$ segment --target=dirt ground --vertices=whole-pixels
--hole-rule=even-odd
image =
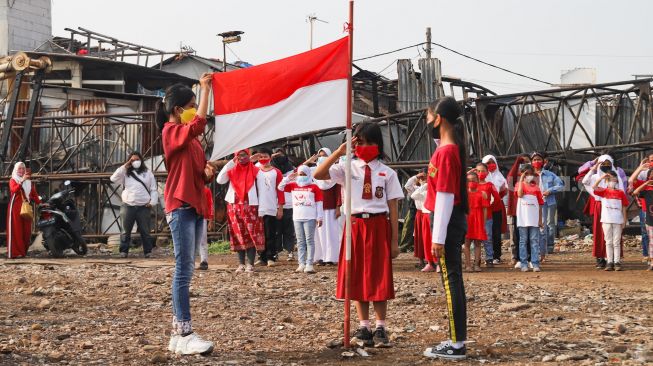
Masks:
[[[30,364],[110,365],[169,364],[232,365],[266,364],[271,365],[438,365],[446,362],[426,360],[421,354],[426,347],[447,338],[445,302],[438,273],[418,273],[411,254],[403,254],[394,263],[397,298],[390,303],[388,325],[394,347],[387,349],[366,349],[370,357],[345,357],[341,347],[330,348],[342,337],[343,303],[334,299],[335,267],[318,267],[318,274],[310,275],[292,273],[297,263],[283,261],[275,268],[261,268],[252,276],[234,273],[235,257],[231,255],[211,256],[209,271],[196,271],[192,286],[191,302],[195,331],[217,344],[210,356],[174,356],[166,352],[170,323],[170,285],[173,268],[169,250],[161,250],[151,259],[133,258],[122,260],[104,251],[95,250],[88,257],[51,260],[44,256],[10,261],[0,259],[0,365]],[[595,270],[587,247],[549,255],[541,273],[522,273],[510,268],[508,262],[482,272],[465,274],[469,325],[468,360],[456,364],[564,364],[593,365],[653,363],[653,272],[644,272],[645,266],[635,248],[628,248],[623,272],[607,272]]]

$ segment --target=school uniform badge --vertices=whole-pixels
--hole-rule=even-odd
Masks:
[[[429,163],[428,172],[428,176],[431,178],[435,178],[437,174],[438,170],[437,166],[436,168],[432,163]]]
[[[383,190],[384,192],[384,188],[379,186],[380,187],[376,187],[375,196],[375,197],[379,199],[383,198],[384,195]]]

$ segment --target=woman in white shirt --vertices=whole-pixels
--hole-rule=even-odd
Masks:
[[[123,189],[121,197],[123,202],[120,211],[122,235],[121,233],[120,255],[124,258],[128,257],[129,248],[131,241],[131,235],[134,223],[136,222],[142,241],[144,257],[149,258],[152,250],[154,240],[150,233],[151,214],[150,209],[158,203],[158,195],[156,179],[153,174],[144,164],[142,156],[139,152],[135,151],[130,154],[126,163],[119,167],[109,179],[115,184],[122,185]]]

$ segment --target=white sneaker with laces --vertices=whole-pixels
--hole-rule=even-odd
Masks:
[[[176,335],[171,335],[168,347],[168,351],[174,353],[176,350],[177,344],[180,337],[181,336],[174,334]]]
[[[521,269],[522,267],[521,262],[517,261],[519,262],[515,262],[517,263],[515,264],[514,269]]]
[[[541,268],[539,267],[534,267],[533,270],[533,272],[541,272]]]
[[[533,266],[531,262],[529,260],[528,264],[528,268],[531,269],[533,268]]]
[[[181,355],[204,354],[209,353],[213,351],[214,346],[213,342],[207,341],[203,339],[195,333],[192,333],[184,337],[179,335],[176,347],[175,353]]]
[[[313,265],[309,265],[311,264],[305,266],[304,272],[310,274],[316,273],[316,272],[313,266]]]
[[[245,266],[243,265],[239,265],[236,270],[235,272],[238,273],[244,272],[245,270]]]
[[[500,260],[498,259],[494,259],[492,263],[496,265],[500,264]]]
[[[304,272],[305,268],[305,265],[304,264],[300,264],[296,270],[295,271],[295,272],[300,273],[300,272]]]

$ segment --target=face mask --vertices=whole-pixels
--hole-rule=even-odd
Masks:
[[[489,172],[493,172],[496,171],[497,167],[498,166],[494,163],[490,163],[489,162],[488,167]]]
[[[476,190],[478,187],[479,183],[477,182],[468,182],[468,188],[472,190]]]
[[[532,183],[534,181],[535,177],[533,176],[526,176],[525,178],[525,182],[530,183]]]
[[[188,109],[184,109],[182,113],[180,115],[180,119],[182,124],[187,124],[192,121],[195,116],[197,112],[196,108],[190,108]]]
[[[440,133],[440,125],[436,126],[438,127],[433,127],[431,132],[432,136],[434,139],[438,140],[441,138]]]
[[[375,159],[379,156],[379,150],[377,145],[357,145],[355,151],[355,155],[360,159],[368,163]]]
[[[542,161],[536,161],[532,163],[532,166],[536,169],[542,169],[543,165],[544,165]]]
[[[326,161],[327,157],[319,157],[317,160],[317,165],[319,165],[325,161]]]
[[[481,172],[477,174],[479,175],[478,176],[480,180],[485,180],[487,178],[488,174],[487,172]]]
[[[244,165],[248,164],[250,161],[250,157],[248,156],[244,156],[246,157],[239,157],[238,160],[239,164]]]
[[[259,162],[262,164],[260,165],[266,166],[270,163],[270,159],[269,158],[267,159],[259,159]]]
[[[610,181],[612,182],[608,182],[608,188],[613,189],[615,189],[617,185],[617,182],[616,182]]]
[[[298,176],[296,179],[298,185],[303,186],[308,185],[310,182],[310,177],[308,176]]]
[[[347,160],[347,157],[345,156],[341,156],[339,159],[339,164],[346,164]]]
[[[136,160],[131,163],[131,166],[135,169],[139,169],[141,166],[142,162],[140,160]]]
[[[612,171],[612,167],[610,166],[602,166],[601,165],[600,170],[605,173]]]

